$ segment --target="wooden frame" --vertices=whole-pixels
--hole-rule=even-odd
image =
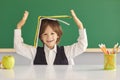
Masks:
[[[103,52],[98,48],[89,48],[84,52]],[[4,48],[2,49],[1,47],[0,52],[15,52],[15,49],[11,48]]]

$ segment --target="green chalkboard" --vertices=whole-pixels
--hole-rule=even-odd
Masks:
[[[34,44],[34,38],[37,24],[37,20],[38,16],[45,16],[64,15],[71,15],[70,12],[71,9],[74,9],[77,15],[81,20],[83,23],[83,24],[87,31],[88,39],[88,48],[98,48],[98,44],[100,43],[104,43],[108,46],[106,47],[113,47],[114,44],[118,42],[119,44],[120,42],[120,33],[119,35],[120,29],[120,0],[1,0],[0,3],[0,48],[13,48],[14,30],[16,27],[16,25],[18,22],[22,17],[25,10],[28,10],[30,14],[27,21],[22,30],[22,34],[25,43],[32,45]],[[78,31],[78,29],[72,18],[70,19],[62,19],[70,23],[70,26],[69,26],[62,24],[61,23],[63,30],[64,34],[63,35],[61,41],[59,45],[69,45],[77,41]]]

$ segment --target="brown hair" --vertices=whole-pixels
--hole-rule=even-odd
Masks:
[[[57,20],[47,19],[42,19],[41,21],[40,30],[39,37],[42,42],[41,37],[41,36],[45,31],[48,25],[49,26],[53,29],[54,33],[55,31],[59,37],[58,38],[56,42],[58,44],[60,41],[60,39],[62,35],[62,30],[60,25],[58,21]]]

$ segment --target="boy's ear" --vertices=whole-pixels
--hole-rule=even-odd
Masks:
[[[58,35],[57,38],[60,38]]]

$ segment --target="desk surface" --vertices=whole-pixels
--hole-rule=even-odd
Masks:
[[[115,71],[109,71],[103,70],[103,66],[101,65],[83,65],[67,66],[53,66],[37,65],[33,66],[27,65],[22,65],[20,66],[15,66],[14,69],[10,70],[0,69],[0,79],[3,80],[119,80],[120,78],[120,66],[117,66],[117,70]]]

